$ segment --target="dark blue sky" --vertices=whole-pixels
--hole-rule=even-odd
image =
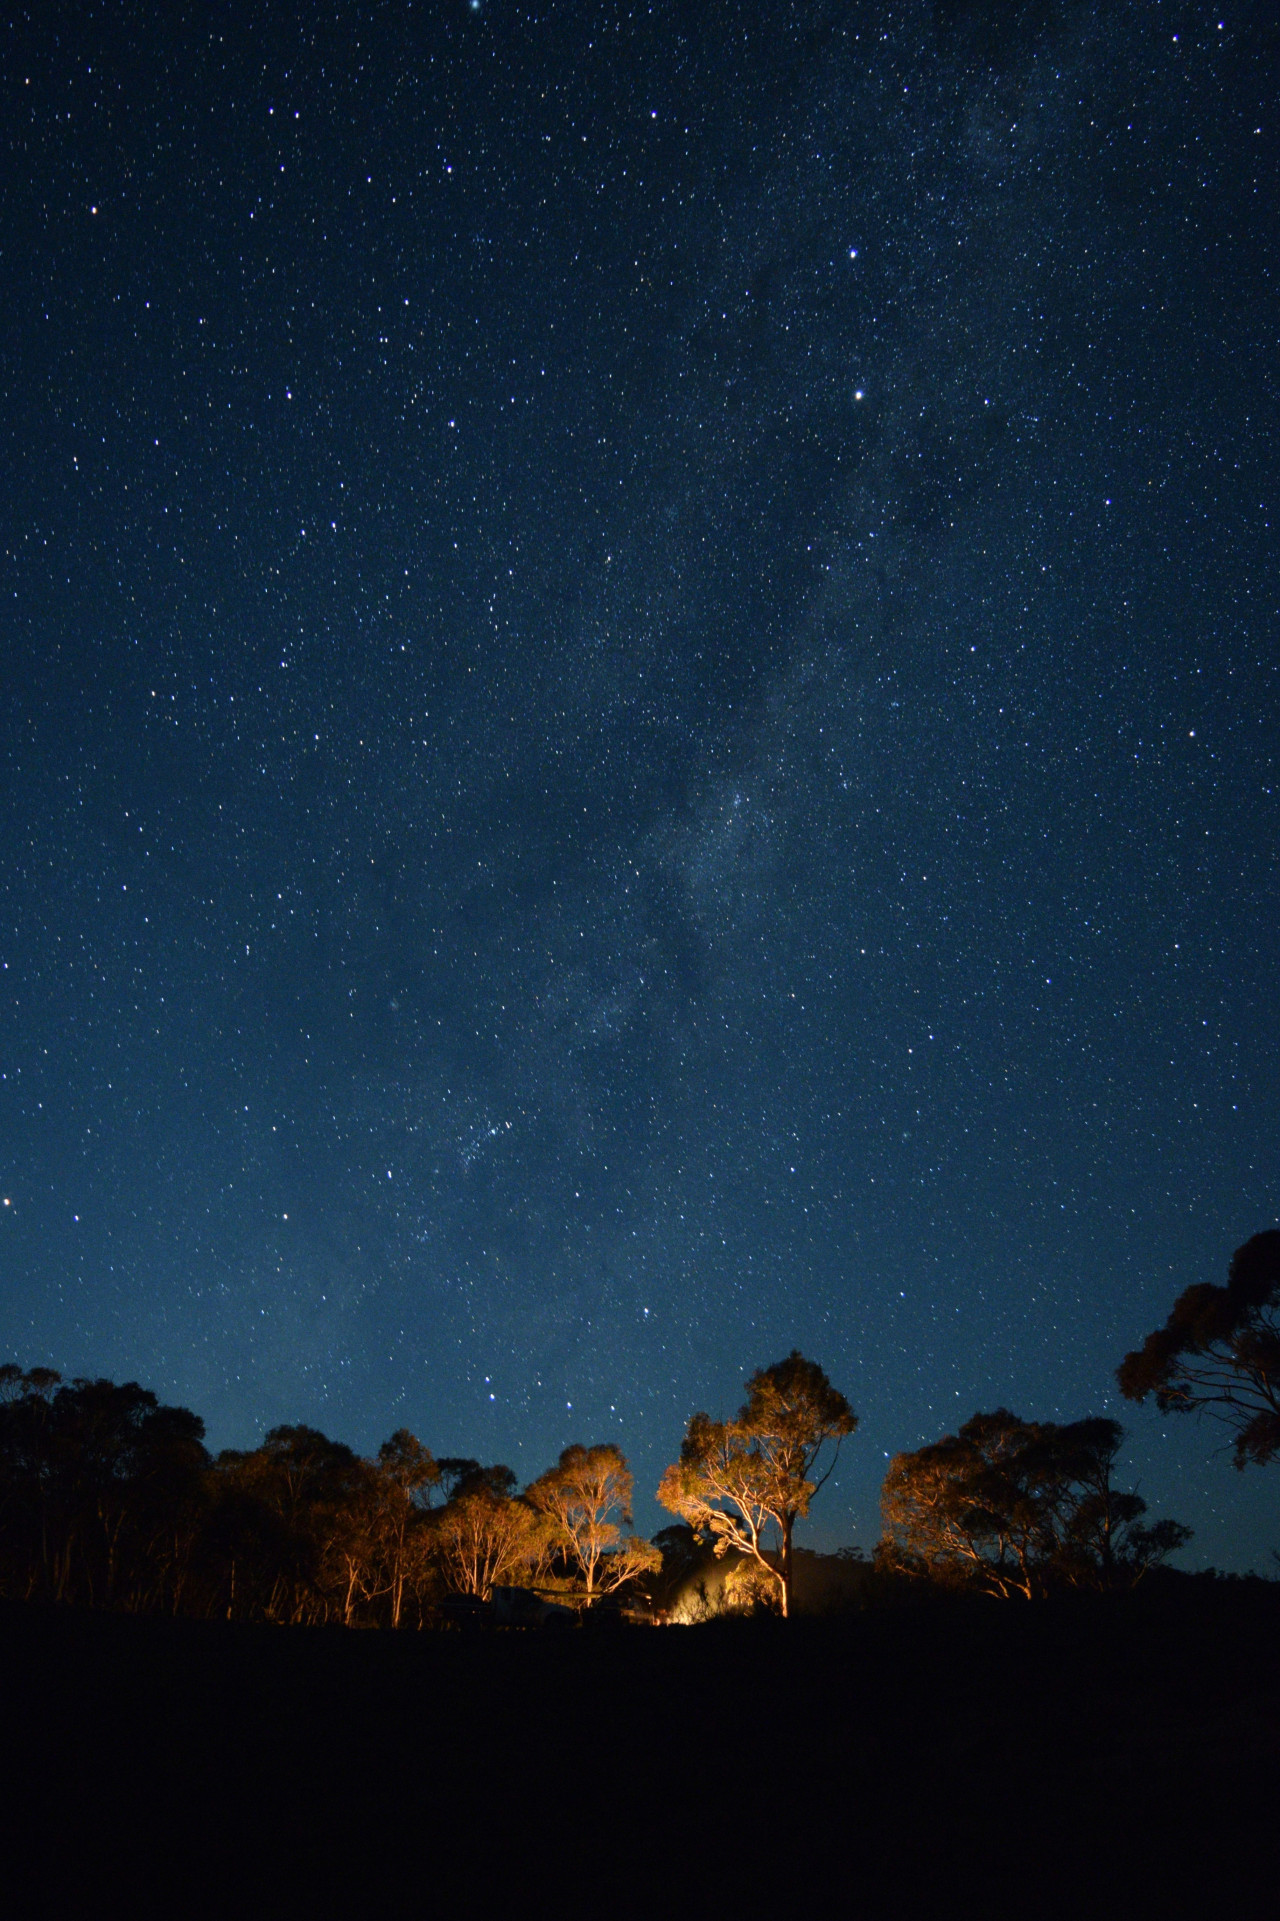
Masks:
[[[1146,1496],[1198,1530],[1191,1560],[1262,1568],[1276,1539],[1272,1481],[1233,1472],[1213,1430],[1118,1404],[1112,1370],[1194,1279],[1222,1280],[1233,1247],[1277,1218],[1277,122],[1280,40],[1264,5],[419,5],[354,8],[39,7],[3,26],[7,188],[0,223],[7,482],[0,498],[0,605],[4,615],[0,1347],[22,1362],[139,1380],[205,1414],[215,1446],[301,1419],[366,1449],[405,1424],[438,1451],[504,1459],[530,1479],[569,1441],[619,1440],[647,1497],[694,1407],[729,1412],[746,1373],[798,1346],[821,1362],[863,1417],[810,1539],[872,1543],[885,1460],[998,1403],[1045,1418],[1119,1413]]]

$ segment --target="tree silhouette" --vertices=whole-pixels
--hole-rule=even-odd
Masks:
[[[844,1396],[833,1388],[822,1369],[795,1350],[784,1360],[756,1372],[746,1383],[748,1399],[732,1422],[716,1422],[703,1412],[690,1418],[679,1462],[667,1467],[656,1494],[661,1503],[695,1529],[712,1537],[718,1557],[734,1550],[753,1559],[776,1586],[783,1617],[791,1612],[793,1566],[792,1540],[796,1520],[808,1514],[811,1501],[833,1470],[842,1438],[856,1430],[857,1420]],[[826,1444],[835,1444],[824,1473],[813,1478]],[[766,1545],[771,1529],[780,1545],[776,1559],[769,1559]]]
[[[378,1505],[378,1471],[347,1447],[304,1425],[281,1425],[270,1430],[259,1448],[247,1453],[228,1451],[219,1456],[216,1471],[238,1499],[239,1533],[269,1553],[259,1563],[257,1605],[268,1619],[297,1623],[337,1620],[351,1626],[359,1603],[373,1597],[369,1576],[375,1563],[370,1536]],[[266,1525],[250,1513],[255,1505],[264,1512]]]
[[[1124,1433],[1118,1423],[1100,1417],[1063,1425],[1025,1421],[1004,1409],[976,1415],[955,1434],[893,1459],[880,1497],[886,1530],[880,1559],[900,1569],[1000,1597],[1037,1598],[1055,1584],[1108,1588],[1134,1585],[1148,1569],[1190,1538],[1190,1530],[1171,1520],[1145,1525],[1146,1504],[1138,1494],[1114,1489],[1111,1476]]]
[[[1182,1292],[1163,1326],[1148,1335],[1142,1346],[1126,1355],[1116,1373],[1122,1394],[1139,1403],[1153,1392],[1161,1412],[1207,1411],[1235,1430],[1233,1449],[1236,1468],[1270,1462],[1280,1451],[1280,1230],[1270,1229],[1253,1236],[1232,1255],[1226,1287],[1200,1282]]]
[[[3,1522],[3,1579],[7,1591],[106,1608],[179,1607],[200,1508],[207,1459],[202,1420],[185,1408],[166,1406],[139,1384],[80,1379],[64,1384],[53,1370],[35,1369],[25,1374],[11,1364],[0,1370],[0,1518]]]
[[[509,1495],[514,1492],[517,1482],[515,1473],[504,1465],[483,1466],[479,1461],[471,1457],[453,1457],[443,1456],[438,1459],[439,1485],[446,1503],[458,1494],[480,1486],[487,1486],[500,1493]]]
[[[623,1453],[611,1443],[588,1448],[575,1444],[563,1450],[555,1467],[549,1469],[526,1490],[525,1499],[551,1522],[554,1544],[581,1576],[587,1606],[645,1572],[656,1571],[662,1564],[661,1552],[637,1536],[622,1537],[622,1526],[630,1526],[633,1476]]]
[[[422,1525],[423,1514],[430,1510],[432,1493],[441,1486],[441,1471],[431,1454],[409,1430],[401,1428],[380,1446],[378,1455],[379,1495],[373,1533],[386,1573],[384,1591],[389,1595],[392,1628],[401,1626],[406,1585],[415,1575],[422,1576],[427,1535]]]

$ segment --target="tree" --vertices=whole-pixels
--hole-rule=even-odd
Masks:
[[[441,1470],[430,1453],[409,1430],[401,1428],[380,1446],[377,1461],[381,1496],[375,1534],[386,1572],[385,1588],[390,1598],[391,1625],[397,1629],[401,1624],[406,1583],[422,1558],[415,1550],[424,1544],[423,1515],[430,1510],[432,1493],[441,1485]]]
[[[463,1474],[445,1506],[432,1515],[430,1525],[432,1550],[449,1589],[487,1601],[494,1586],[517,1585],[512,1577],[530,1572],[544,1554],[548,1529],[545,1520],[526,1502],[511,1495],[516,1476],[503,1465]]]
[[[249,1453],[226,1451],[218,1457],[215,1475],[223,1483],[221,1507],[226,1520],[232,1582],[247,1574],[252,1582],[242,1604],[270,1619],[296,1623],[336,1620],[351,1626],[359,1602],[373,1598],[371,1575],[376,1562],[372,1533],[378,1509],[378,1471],[347,1447],[304,1425],[281,1425],[268,1431],[261,1446]],[[236,1557],[243,1544],[249,1546],[252,1567],[241,1568]]]
[[[81,1379],[66,1384],[50,1369],[22,1372],[10,1364],[0,1371],[0,1510],[4,1523],[4,1584],[12,1592],[60,1601],[131,1610],[178,1607],[195,1526],[206,1462],[201,1419],[187,1409],[165,1405],[137,1384]]]
[[[587,1448],[575,1444],[563,1450],[555,1467],[549,1469],[526,1490],[525,1500],[551,1522],[553,1542],[581,1576],[587,1606],[644,1572],[656,1571],[663,1562],[660,1551],[635,1535],[623,1538],[621,1526],[630,1526],[633,1477],[623,1453],[611,1443]]]
[[[900,1569],[1003,1598],[1037,1598],[1055,1584],[1106,1588],[1134,1585],[1146,1571],[1190,1538],[1190,1530],[1171,1520],[1145,1525],[1146,1504],[1138,1494],[1115,1489],[1111,1479],[1124,1432],[1117,1422],[1099,1417],[1066,1424],[1027,1422],[1004,1409],[976,1415],[955,1434],[893,1459],[881,1493],[885,1530],[881,1559]]]
[[[472,1457],[440,1457],[436,1464],[439,1476],[438,1484],[446,1503],[459,1493],[481,1485],[491,1486],[504,1493],[511,1494],[516,1487],[516,1477],[513,1471],[503,1465],[485,1466]]]
[[[790,1615],[793,1571],[792,1543],[795,1521],[807,1515],[812,1500],[834,1468],[841,1440],[856,1429],[857,1419],[844,1396],[833,1388],[822,1369],[795,1350],[784,1360],[756,1372],[746,1383],[748,1398],[733,1421],[717,1422],[701,1412],[690,1418],[679,1462],[668,1466],[656,1494],[660,1502],[696,1530],[713,1538],[717,1557],[734,1550],[753,1559],[776,1586],[782,1615]],[[815,1472],[827,1443],[834,1443],[830,1459],[820,1477]],[[779,1545],[775,1558],[769,1558],[766,1543],[772,1533]]]
[[[1233,1254],[1225,1288],[1207,1282],[1190,1286],[1179,1296],[1165,1324],[1147,1336],[1142,1346],[1126,1355],[1116,1374],[1122,1394],[1138,1403],[1154,1392],[1160,1412],[1206,1411],[1235,1430],[1234,1459],[1238,1470],[1250,1462],[1264,1465],[1280,1454],[1280,1230],[1270,1229],[1253,1236]]]
[[[1125,1434],[1119,1423],[1103,1417],[1093,1417],[1059,1428],[1057,1444],[1061,1474],[1069,1490],[1058,1515],[1059,1531],[1052,1567],[1056,1576],[1072,1585],[1105,1590],[1135,1586],[1144,1575],[1192,1538],[1192,1529],[1168,1518],[1146,1523],[1147,1504],[1136,1491],[1116,1489],[1111,1480]]]

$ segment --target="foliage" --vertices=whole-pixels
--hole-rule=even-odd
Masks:
[[[1127,1398],[1140,1402],[1153,1392],[1161,1412],[1207,1411],[1235,1430],[1233,1448],[1236,1468],[1270,1462],[1280,1453],[1280,1230],[1271,1229],[1255,1235],[1234,1252],[1225,1288],[1206,1282],[1189,1287],[1179,1297],[1164,1325],[1147,1336],[1141,1348],[1127,1354],[1116,1373],[1121,1390]]]
[[[647,1572],[657,1571],[662,1565],[661,1551],[634,1535],[623,1537],[622,1526],[630,1526],[633,1476],[623,1453],[611,1443],[588,1448],[575,1444],[563,1450],[555,1467],[549,1469],[526,1490],[525,1500],[548,1520],[554,1544],[580,1577],[587,1606]]]
[[[165,1406],[139,1384],[80,1379],[66,1384],[50,1369],[25,1372],[10,1364],[0,1370],[0,1576],[7,1593],[101,1607],[179,1607],[201,1506],[202,1479],[208,1460],[203,1444],[204,1424],[187,1409]]]
[[[499,1465],[486,1467],[473,1457],[441,1457],[436,1464],[439,1478],[438,1485],[446,1502],[457,1494],[475,1486],[488,1485],[500,1492],[511,1494],[516,1487],[516,1476],[509,1468]]]
[[[885,1531],[881,1563],[1000,1597],[1036,1598],[1055,1584],[1100,1588],[1129,1587],[1190,1537],[1190,1530],[1171,1520],[1145,1524],[1146,1504],[1139,1495],[1114,1489],[1111,1477],[1124,1432],[1116,1422],[1101,1417],[1065,1424],[1027,1422],[1003,1409],[973,1416],[956,1434],[893,1459],[881,1493]]]
[[[747,1615],[778,1612],[781,1604],[779,1585],[757,1561],[738,1556],[727,1568],[721,1591],[723,1612]]]
[[[381,1622],[399,1626],[410,1604],[419,1622],[439,1579],[427,1551],[426,1508],[440,1476],[428,1450],[402,1429],[369,1461],[307,1426],[276,1427],[256,1450],[225,1452],[213,1463],[203,1445],[203,1423],[187,1409],[165,1406],[135,1383],[79,1380],[64,1384],[53,1370],[0,1367],[0,1594],[134,1612],[160,1611],[284,1622]]]
[[[377,1459],[379,1466],[386,1477],[403,1492],[410,1504],[430,1507],[432,1492],[441,1485],[442,1474],[429,1449],[425,1448],[408,1429],[401,1428],[379,1447]]]
[[[266,1618],[313,1623],[337,1618],[351,1626],[360,1603],[378,1592],[370,1578],[377,1561],[371,1550],[379,1491],[377,1470],[346,1446],[307,1426],[285,1426],[270,1429],[261,1447],[249,1453],[225,1452],[217,1462],[224,1483],[250,1512],[256,1506],[270,1518],[257,1537],[277,1540],[279,1553],[261,1565],[258,1602]],[[270,1590],[264,1593],[261,1581],[270,1578]]]
[[[821,1368],[794,1350],[786,1359],[756,1373],[746,1383],[748,1398],[734,1420],[718,1423],[702,1412],[690,1418],[679,1462],[667,1467],[657,1492],[659,1501],[699,1532],[710,1536],[720,1557],[732,1549],[752,1559],[767,1578],[776,1583],[782,1614],[790,1613],[792,1590],[792,1541],[795,1522],[808,1514],[811,1501],[832,1471],[842,1438],[856,1429],[857,1420],[844,1396],[833,1388]],[[827,1443],[835,1444],[825,1471],[815,1479],[817,1465]],[[770,1558],[766,1545],[772,1534],[778,1542],[777,1556]]]
[[[431,1516],[431,1551],[449,1591],[487,1600],[495,1586],[521,1585],[519,1577],[530,1577],[547,1558],[550,1531],[545,1517],[524,1500],[510,1494],[515,1479],[510,1470],[500,1466],[464,1477],[444,1507]]]
[[[397,1430],[378,1450],[379,1494],[371,1538],[379,1563],[379,1591],[388,1596],[391,1627],[402,1626],[407,1593],[422,1599],[430,1581],[427,1533],[421,1523],[441,1482],[441,1471],[430,1452],[406,1428]]]
[[[114,1609],[293,1623],[406,1626],[437,1618],[442,1597],[484,1608],[496,1589],[554,1591],[592,1606],[648,1574],[664,1610],[794,1608],[797,1556],[792,1537],[858,1422],[819,1366],[795,1352],[747,1380],[745,1402],[731,1421],[692,1416],[678,1460],[664,1472],[658,1498],[681,1520],[649,1543],[629,1534],[633,1474],[616,1445],[571,1446],[520,1495],[511,1469],[462,1456],[435,1457],[408,1429],[397,1430],[370,1459],[304,1425],[274,1427],[257,1448],[209,1457],[198,1417],[131,1383],[61,1379],[52,1369],[0,1367],[0,1595]],[[956,1434],[894,1460],[885,1483],[881,1566],[993,1594],[1035,1596],[1058,1584],[1105,1589],[1132,1585],[1189,1537],[1176,1521],[1148,1522],[1142,1498],[1112,1485],[1122,1431],[1112,1420],[1033,1424],[1003,1410],[978,1415]],[[1228,1289],[1191,1290],[1175,1310],[1176,1340],[1152,1340],[1126,1364],[1131,1386],[1185,1406],[1192,1390],[1177,1369],[1199,1364],[1218,1342],[1236,1376],[1274,1393],[1278,1235],[1260,1235],[1235,1256]],[[1276,1436],[1229,1397],[1245,1458],[1268,1459]]]

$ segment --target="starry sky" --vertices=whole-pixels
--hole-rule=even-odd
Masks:
[[[366,1450],[403,1424],[438,1451],[505,1460],[530,1479],[569,1441],[617,1440],[637,1468],[640,1525],[662,1524],[650,1494],[694,1407],[731,1412],[746,1373],[800,1346],[862,1415],[807,1538],[872,1545],[886,1459],[1000,1403],[1045,1419],[1119,1414],[1143,1493],[1198,1531],[1188,1563],[1265,1567],[1277,1536],[1272,1480],[1231,1470],[1216,1431],[1119,1402],[1112,1370],[1193,1280],[1223,1280],[1232,1248],[1277,1218],[1277,186],[1280,41],[1267,5],[664,1],[173,7],[77,3],[16,11],[2,25],[6,192],[0,212],[4,856],[0,892],[0,1349],[23,1363],[138,1380],[204,1414],[212,1445],[251,1445],[269,1423],[303,1420]]]

